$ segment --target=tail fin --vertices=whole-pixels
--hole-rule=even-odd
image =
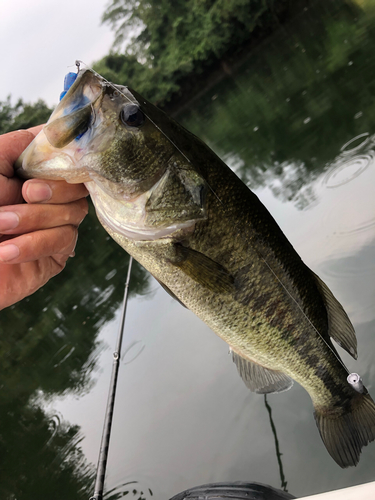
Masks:
[[[375,439],[375,406],[374,402],[369,394],[356,394],[352,401],[351,408],[347,413],[330,412],[315,410],[314,415],[321,437],[327,449],[327,450],[340,467],[344,468],[357,465],[362,448]]]

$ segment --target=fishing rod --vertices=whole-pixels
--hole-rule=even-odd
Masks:
[[[121,355],[121,351],[124,329],[125,319],[127,306],[130,278],[133,260],[132,256],[130,256],[125,286],[120,325],[117,338],[115,351],[113,353],[113,364],[110,384],[103,428],[98,462],[93,496],[88,500],[103,500],[103,495],[104,484],[106,469],[113,416],[113,415],[117,384]]]

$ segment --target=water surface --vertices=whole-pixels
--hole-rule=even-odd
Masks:
[[[359,360],[342,355],[350,371],[360,372],[370,392],[375,396],[375,308],[375,198],[372,191],[375,184],[375,112],[374,89],[375,11],[371,2],[315,1],[259,44],[218,83],[177,117],[183,124],[207,142],[260,197],[309,267],[319,274],[342,303],[357,329]],[[170,298],[140,266],[134,267],[131,290],[106,483],[106,499],[126,498],[165,500],[182,490],[207,482],[256,481],[287,489],[297,497],[374,480],[375,443],[364,449],[358,467],[342,471],[328,455],[315,427],[310,398],[297,384],[287,393],[265,397],[248,392],[230,359],[227,346],[196,317]],[[92,490],[128,258],[124,251],[111,241],[92,214],[81,227],[76,257],[70,261],[65,271],[34,296],[1,313],[0,340],[0,492],[3,499],[67,498],[88,499]]]

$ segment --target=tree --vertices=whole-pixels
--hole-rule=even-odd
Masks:
[[[250,38],[255,28],[269,21],[275,11],[285,5],[288,1],[260,0],[113,0],[103,16],[103,21],[111,25],[116,34],[114,46],[119,51],[127,43],[126,51],[117,56],[113,54],[101,60],[96,67],[102,69],[108,66],[112,71],[111,78],[116,83],[122,83],[121,78],[126,75],[126,84],[131,86],[139,83],[137,89],[154,102],[161,103],[169,100],[186,82],[187,78],[205,71]],[[137,76],[127,75],[125,70],[130,66],[134,67],[134,61],[138,61]],[[122,64],[117,71],[113,70],[113,57],[122,57]]]
[[[10,96],[9,95],[5,101],[0,101],[0,134],[6,133],[14,130],[23,129],[38,125],[47,121],[52,111],[43,100],[39,99],[35,104],[26,103],[21,99],[18,100],[15,105],[12,105]]]

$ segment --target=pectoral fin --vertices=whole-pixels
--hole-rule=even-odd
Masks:
[[[288,390],[293,386],[293,381],[290,377],[279,371],[270,370],[254,362],[244,358],[231,350],[232,359],[236,366],[238,371],[246,386],[253,392],[262,394],[283,392]]]
[[[205,219],[205,199],[206,185],[203,177],[193,170],[190,170],[181,172],[170,166],[165,172],[162,177],[150,191],[150,196],[145,206],[145,223],[150,226],[157,227],[166,223],[172,223],[174,224],[189,221]]]
[[[176,261],[172,263],[181,269],[185,274],[198,283],[203,286],[214,292],[221,293],[227,293],[233,290],[234,284],[234,278],[223,266],[201,253],[181,245],[176,245]]]
[[[346,313],[341,305],[334,296],[326,284],[316,275],[312,273],[314,278],[321,293],[326,306],[328,317],[329,335],[344,349],[355,359],[357,359],[357,341],[354,329]]]

